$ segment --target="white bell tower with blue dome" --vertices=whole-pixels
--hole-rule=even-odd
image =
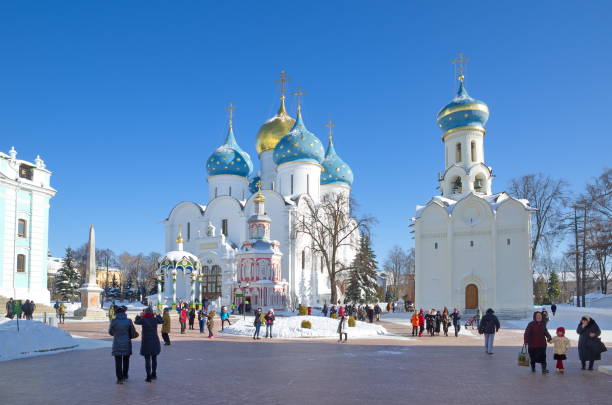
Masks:
[[[445,171],[441,173],[438,180],[440,188],[444,197],[458,200],[471,192],[476,194],[491,195],[492,169],[484,163],[484,149],[483,142],[486,131],[484,127],[489,117],[489,110],[486,104],[469,96],[464,83],[464,76],[461,72],[459,76],[459,88],[456,96],[451,102],[441,109],[437,116],[438,127],[443,130],[442,139],[445,146]]]

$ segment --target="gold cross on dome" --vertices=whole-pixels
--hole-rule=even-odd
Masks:
[[[256,186],[259,192],[260,190],[261,192],[262,185],[261,180],[259,180],[256,182]]]
[[[287,83],[292,80],[290,77],[288,77],[285,71],[281,71],[280,76],[280,78],[273,83],[278,84],[280,84],[281,99],[285,97],[285,93],[287,89]]]
[[[463,82],[464,78],[465,65],[470,60],[469,58],[465,58],[462,52],[458,52],[458,57],[452,61],[455,70],[455,74],[458,73],[458,77],[461,82]]]
[[[306,94],[306,91],[304,91],[300,88],[298,86],[298,90],[292,93],[292,95],[296,97],[297,102],[298,106],[298,110],[301,109],[302,100],[302,96]]]
[[[230,100],[229,105],[229,106],[224,110],[228,112],[228,117],[230,129],[232,127],[233,119],[233,112],[236,108],[236,106]]]
[[[328,128],[328,134],[330,143],[332,143],[333,129],[334,125],[335,126],[337,125],[330,119],[326,125],[324,126]]]

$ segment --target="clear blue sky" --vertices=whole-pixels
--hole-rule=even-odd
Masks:
[[[95,224],[99,246],[135,253],[163,250],[163,231],[161,223],[175,203],[184,200],[206,202],[205,161],[225,137],[225,107],[230,100],[236,103],[235,129],[238,143],[255,157],[254,144],[258,127],[277,110],[279,92],[273,82],[282,69],[309,93],[304,98],[305,124],[325,141],[325,121],[331,117],[336,123],[335,148],[355,173],[354,194],[363,210],[379,218],[374,240],[377,253],[383,257],[392,245],[412,246],[408,225],[416,204],[426,203],[436,191],[436,172],[443,170],[443,150],[435,120],[436,113],[455,93],[451,61],[459,50],[471,58],[466,83],[471,95],[487,102],[491,111],[485,140],[486,160],[495,170],[494,192],[504,190],[510,178],[536,171],[567,179],[576,190],[611,163],[612,31],[610,2],[564,2],[554,1],[476,2],[356,1],[243,1],[67,1],[6,1],[0,3],[0,147],[6,153],[13,144],[23,159],[33,160],[39,153],[53,172],[52,183],[59,191],[51,203],[50,250],[61,257],[66,246],[78,246],[86,240],[89,223]]]

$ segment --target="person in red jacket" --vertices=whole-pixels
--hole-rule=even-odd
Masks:
[[[181,328],[181,334],[185,334],[186,325],[187,317],[187,311],[185,307],[183,307],[180,312],[179,316],[179,320]]]
[[[536,363],[542,363],[542,374],[546,374],[548,373],[546,361],[546,354],[547,342],[551,342],[551,336],[546,328],[541,311],[534,312],[533,320],[528,324],[524,334],[524,344],[527,345],[530,359],[531,368],[532,372],[535,372]]]
[[[424,311],[421,307],[419,314],[419,332],[418,336],[421,337],[424,330],[425,323],[424,312]]]

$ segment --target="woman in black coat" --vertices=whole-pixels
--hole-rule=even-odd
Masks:
[[[599,338],[601,331],[596,322],[590,317],[585,315],[581,319],[576,331],[579,336],[578,349],[579,355],[582,365],[582,370],[585,370],[587,360],[589,363],[589,370],[593,370],[595,360],[601,360],[601,354],[603,346]]]
[[[140,354],[145,357],[145,367],[147,375],[146,382],[150,382],[156,379],[157,357],[161,351],[161,346],[157,330],[157,325],[163,324],[163,318],[159,315],[155,316],[151,307],[147,307],[141,316],[136,316],[135,323],[142,326],[142,339],[140,351]]]
[[[129,359],[132,353],[132,345],[131,341],[136,335],[136,330],[131,320],[126,315],[126,307],[122,306],[122,307],[117,308],[115,317],[110,323],[108,333],[113,337],[112,354],[115,358],[117,384],[122,384],[128,379],[129,363]]]

